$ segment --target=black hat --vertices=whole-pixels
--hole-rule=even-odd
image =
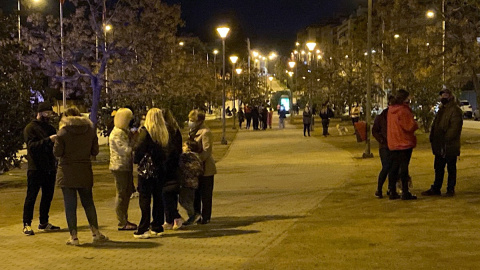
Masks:
[[[42,102],[44,103],[39,103],[37,110],[37,112],[51,111],[53,111],[51,104],[47,102]]]
[[[445,93],[450,94],[448,95],[452,95],[452,92],[448,89],[444,89],[440,91],[439,94],[440,95],[444,94]]]

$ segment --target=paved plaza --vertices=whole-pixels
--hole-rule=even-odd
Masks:
[[[163,237],[144,240],[134,239],[131,232],[117,232],[114,205],[115,187],[106,166],[107,155],[99,156],[96,164],[94,194],[101,230],[112,239],[106,243],[93,245],[82,207],[78,209],[79,238],[82,245],[78,247],[66,246],[65,242],[68,237],[61,193],[57,190],[52,206],[50,221],[64,228],[61,232],[41,233],[28,237],[21,234],[21,215],[26,187],[20,183],[26,179],[19,174],[10,187],[1,189],[0,222],[0,269],[199,269],[403,269],[409,267],[419,269],[476,269],[480,262],[480,239],[478,228],[480,207],[478,173],[480,138],[472,123],[466,123],[464,147],[459,162],[458,193],[454,199],[421,197],[415,202],[380,200],[373,197],[376,179],[380,166],[375,142],[372,151],[376,157],[372,159],[360,159],[364,145],[355,142],[354,135],[338,136],[331,127],[332,137],[321,137],[318,125],[312,137],[303,137],[300,127],[288,124],[284,130],[250,131],[240,129],[225,156],[217,163],[218,173],[215,178],[213,214],[211,224],[193,226],[177,231],[167,231]],[[414,182],[413,192],[417,194],[431,185],[433,159],[425,135],[419,135],[419,144],[412,157],[411,172]],[[130,203],[130,220],[136,222],[141,218],[137,198]],[[36,210],[32,226],[35,231],[38,224],[38,211]],[[5,182],[7,175],[3,175],[0,182]]]

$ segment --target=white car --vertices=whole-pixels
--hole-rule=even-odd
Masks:
[[[468,100],[460,100],[460,108],[462,109],[464,117],[467,118],[472,118],[473,114],[473,110],[471,105],[470,104]]]

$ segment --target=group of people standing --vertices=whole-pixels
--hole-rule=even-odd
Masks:
[[[382,167],[378,177],[378,184],[375,196],[379,198],[383,198],[382,188],[387,176],[389,180],[387,194],[391,200],[399,199],[406,200],[413,200],[418,198],[409,192],[409,183],[411,179],[409,172],[409,165],[413,150],[416,146],[417,141],[414,132],[419,128],[410,107],[410,95],[406,90],[400,89],[395,96],[389,97],[389,107],[376,117],[372,130],[372,134],[379,143],[379,151]],[[455,97],[450,90],[446,89],[439,92],[441,104],[431,127],[430,140],[432,151],[435,157],[434,165],[435,175],[434,183],[431,188],[421,193],[426,196],[440,195],[444,177],[445,166],[447,166],[448,176],[447,190],[445,195],[449,197],[454,196],[456,181],[456,166],[457,158],[460,154],[460,139],[463,122],[463,114],[456,101]],[[401,180],[401,196],[397,191],[396,186],[397,180]]]
[[[321,109],[319,115],[322,121],[322,126],[323,130],[322,134],[325,138],[329,135],[330,135],[328,131],[330,120],[330,118],[334,117],[334,113],[332,109],[330,107],[328,102],[327,102],[323,104]],[[306,136],[307,132],[309,137],[310,135],[310,131],[313,130],[312,126],[314,122],[314,117],[316,113],[315,110],[311,110],[309,105],[306,105],[303,112],[303,121],[304,127],[303,131],[305,138],[307,135]]]
[[[212,134],[205,124],[205,113],[196,109],[189,113],[189,133],[187,141],[183,144],[179,126],[170,111],[153,108],[147,112],[143,126],[138,130],[132,129],[133,113],[129,108],[120,108],[114,117],[114,127],[109,137],[110,155],[109,167],[114,177],[116,189],[115,209],[118,222],[118,230],[134,231],[134,237],[143,239],[162,235],[164,230],[177,229],[183,226],[196,223],[207,224],[211,218],[214,176],[216,169],[212,154]],[[81,114],[76,107],[67,108],[61,119],[58,133],[48,120],[53,114],[52,106],[47,103],[40,103],[38,109],[37,117],[25,128],[24,132],[27,149],[28,168],[27,177],[28,184],[23,217],[23,232],[26,236],[35,234],[31,226],[35,201],[40,189],[42,190],[39,231],[57,231],[61,229],[49,223],[49,211],[54,192],[55,182],[62,190],[64,199],[65,211],[70,237],[67,241],[67,245],[79,245],[76,214],[78,193],[95,242],[108,241],[107,237],[99,231],[96,211],[93,199],[93,174],[91,158],[99,153],[97,133],[92,122]],[[128,219],[128,209],[131,195],[135,192],[133,177],[134,163],[139,165],[138,189],[141,218],[138,226]],[[185,222],[178,212],[178,202],[187,210],[188,218]],[[148,170],[148,174],[139,172],[141,168]]]
[[[239,128],[242,129],[243,122],[246,121],[245,129],[249,130],[252,125],[253,130],[266,130],[268,126],[271,130],[272,126],[273,110],[271,107],[269,109],[265,104],[258,106],[245,105],[243,109],[240,107],[238,114]],[[252,124],[253,121],[253,126]]]

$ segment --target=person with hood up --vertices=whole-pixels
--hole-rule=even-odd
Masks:
[[[460,140],[463,123],[463,113],[456,101],[455,97],[450,90],[445,89],[440,92],[442,106],[441,104],[432,125],[429,139],[431,144],[432,151],[435,157],[434,163],[435,177],[434,182],[429,190],[422,192],[423,196],[441,195],[441,188],[443,183],[445,171],[445,166],[447,166],[448,175],[447,190],[445,196],[452,197],[455,195],[455,190],[457,169],[456,168],[457,158],[460,154]]]
[[[389,177],[389,187],[390,193],[389,198],[392,200],[401,198],[396,191],[396,187],[397,177],[400,177],[402,184],[402,200],[414,200],[418,198],[409,192],[409,188],[408,184],[409,178],[409,171],[408,169],[413,149],[416,145],[417,140],[414,132],[418,129],[418,125],[415,120],[412,111],[409,106],[410,100],[409,92],[403,89],[397,91],[393,104],[389,108],[387,116],[387,140],[388,148],[391,152],[392,156],[392,171],[390,175],[395,177]]]
[[[133,175],[133,158],[132,154],[133,148],[133,142],[129,127],[130,122],[133,118],[133,114],[131,110],[127,108],[120,108],[117,112],[114,121],[114,127],[111,132],[109,137],[110,157],[110,161],[109,168],[113,175],[115,180],[116,190],[116,195],[115,206],[118,223],[118,230],[137,230],[137,225],[128,221],[128,212],[130,197],[134,192]]]
[[[57,184],[62,190],[64,199],[65,211],[70,237],[65,244],[79,246],[77,223],[77,193],[79,196],[83,207],[85,211],[92,234],[94,243],[108,240],[108,238],[99,231],[96,209],[94,204],[92,191],[93,185],[93,173],[91,161],[91,156],[96,156],[99,152],[98,138],[92,122],[88,119],[82,116],[76,107],[71,107],[66,109],[60,122],[58,136],[55,142],[53,153],[59,160],[57,176]]]

